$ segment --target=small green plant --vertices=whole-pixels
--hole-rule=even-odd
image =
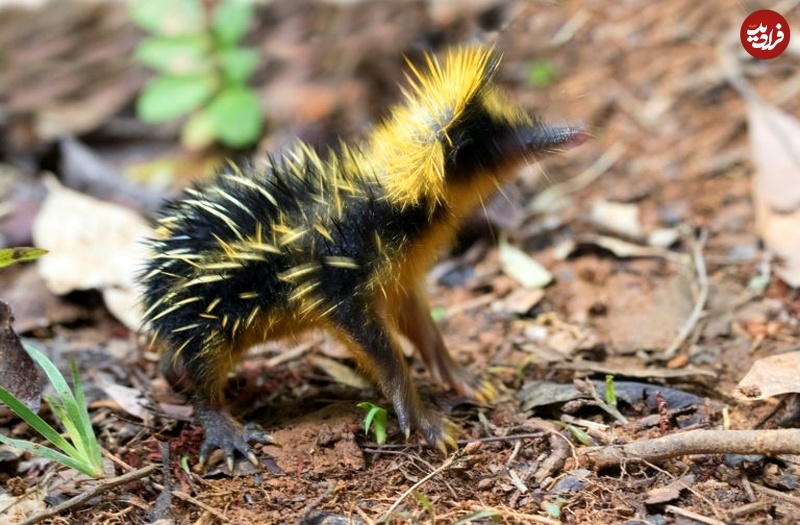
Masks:
[[[72,373],[74,392],[70,389],[64,377],[53,363],[40,351],[26,344],[25,349],[45,372],[56,393],[55,397],[46,396],[45,399],[65,430],[70,440],[65,439],[58,431],[6,390],[0,386],[0,400],[60,451],[25,440],[13,439],[0,434],[0,442],[30,453],[53,460],[92,477],[100,477],[104,474],[102,457],[99,446],[90,421],[86,402],[76,365],[72,362]]]
[[[606,375],[605,380],[605,400],[607,405],[612,408],[616,409],[618,405],[614,382],[614,375]]]
[[[201,0],[131,0],[130,10],[133,21],[151,35],[140,44],[135,53],[136,58],[157,71],[158,75],[145,86],[137,101],[137,112],[142,121],[154,123],[189,115],[183,127],[181,140],[187,147],[198,148],[207,146],[216,140],[230,147],[241,148],[254,144],[261,134],[262,118],[258,96],[245,85],[258,64],[258,55],[254,50],[238,46],[253,19],[253,6],[250,0],[221,0],[212,12],[207,12]]]
[[[0,249],[0,268],[6,267],[16,263],[34,260],[47,253],[47,250],[30,247],[19,247],[15,248],[8,248]]]
[[[528,69],[528,81],[531,86],[538,88],[542,88],[552,85],[556,79],[556,70],[552,63],[544,60],[538,60],[531,63]]]
[[[387,410],[369,402],[362,402],[357,405],[366,411],[366,415],[364,419],[364,424],[365,434],[369,435],[370,429],[372,426],[376,443],[383,444],[386,442],[387,430]]]

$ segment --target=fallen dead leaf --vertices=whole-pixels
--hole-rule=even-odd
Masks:
[[[614,202],[604,200],[600,200],[593,203],[590,212],[590,220],[598,227],[604,230],[629,238],[638,240],[644,238],[645,234],[639,218],[640,216],[639,206],[635,204]]]
[[[39,410],[43,385],[42,379],[38,372],[38,368],[28,353],[26,352],[12,326],[14,320],[11,309],[5,302],[0,301],[0,385],[12,394],[26,406],[35,412]]]
[[[629,274],[617,274],[610,277],[606,287],[612,291],[606,301],[608,312],[603,328],[607,332],[614,352],[620,354],[628,354],[643,350],[659,350],[669,347],[691,312],[694,304],[690,280],[684,274],[679,274],[658,283],[640,276]]]
[[[800,203],[800,121],[763,101],[750,89],[744,92],[747,107],[750,148],[755,169],[753,187],[756,228],[768,249],[779,258],[775,268],[776,274],[792,287],[800,286]]]
[[[107,376],[99,373],[96,377],[96,384],[114,401],[118,404],[120,408],[129,414],[143,420],[148,418],[150,412],[143,406],[146,402],[143,397],[142,392],[137,389],[123,386],[115,383]]]
[[[505,297],[502,301],[505,310],[514,313],[522,315],[529,311],[544,298],[545,292],[541,289],[535,289],[517,288]]]
[[[537,288],[541,288],[552,282],[553,278],[552,274],[527,254],[521,250],[508,243],[505,239],[501,239],[499,245],[499,256],[503,272],[517,281],[525,288],[532,289]]]
[[[35,490],[20,497],[16,497],[4,493],[0,495],[0,525],[11,525],[20,523],[28,517],[38,513],[44,511],[47,506],[44,500],[46,494],[46,490]]]
[[[734,397],[744,400],[757,400],[789,393],[800,393],[800,350],[758,359],[734,390]]]
[[[682,490],[690,488],[694,484],[695,476],[693,475],[686,475],[665,486],[656,488],[647,492],[648,496],[644,503],[652,505],[664,503],[675,500],[680,497],[680,493]]]
[[[366,389],[371,387],[371,383],[354,370],[332,359],[320,356],[315,356],[310,359],[315,366],[319,367],[338,382],[359,389]]]
[[[554,255],[560,259],[565,259],[571,255],[580,245],[585,244],[594,245],[606,249],[618,257],[623,258],[637,258],[660,257],[666,259],[677,261],[681,261],[684,257],[683,255],[664,248],[657,245],[649,246],[643,246],[616,238],[602,235],[589,235],[581,235],[566,241],[557,246],[554,251]]]
[[[103,202],[63,187],[53,179],[47,181],[49,192],[34,223],[33,235],[36,246],[50,250],[48,256],[38,260],[38,271],[52,292],[61,295],[77,290],[98,289],[102,292],[107,306],[113,315],[132,330],[139,329],[141,316],[138,307],[138,295],[135,284],[135,276],[144,257],[143,238],[153,234],[144,219],[132,211],[117,205]]]

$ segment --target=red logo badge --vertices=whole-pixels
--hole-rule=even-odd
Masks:
[[[785,51],[788,45],[790,37],[790,28],[785,18],[777,12],[770,10],[759,10],[750,14],[744,21],[740,30],[740,39],[746,51],[751,55],[756,58],[765,60],[775,58]]]

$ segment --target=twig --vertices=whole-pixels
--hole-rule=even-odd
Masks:
[[[704,516],[695,512],[679,508],[672,505],[665,506],[665,511],[695,520],[696,521],[710,525],[727,525],[725,522],[712,518]]]
[[[727,512],[727,517],[730,519],[734,519],[745,515],[764,510],[767,510],[771,505],[771,503],[767,501],[757,501],[752,503],[746,504],[731,510]]]
[[[504,436],[492,436],[488,437],[464,440],[457,440],[457,444],[460,446],[476,443],[505,442],[510,441],[539,438],[543,436],[545,432],[532,432],[534,433],[512,434]],[[388,444],[378,445],[374,443],[366,443],[363,451],[374,453],[395,453],[392,449],[425,448],[430,446],[424,443]]]
[[[594,405],[607,413],[621,424],[626,425],[628,424],[628,420],[616,407],[609,404],[605,400],[601,398],[593,382],[589,380],[576,380],[575,385],[578,389],[580,391],[590,395]]]
[[[765,487],[757,483],[751,482],[751,486],[758,492],[800,507],[800,498],[793,496],[789,494]]]
[[[153,464],[108,480],[100,482],[92,489],[76,496],[56,506],[34,515],[19,523],[18,525],[32,525],[40,521],[56,515],[64,511],[78,507],[100,494],[113,488],[139,479],[145,477],[160,467],[157,465]]]
[[[298,525],[306,523],[309,516],[315,509],[333,493],[335,485],[331,480],[326,484],[324,492],[307,505],[297,521]]]
[[[379,522],[387,523],[391,515],[394,511],[405,498],[424,484],[434,476],[442,472],[451,466],[455,459],[460,457],[463,455],[463,451],[458,451],[447,458],[447,459],[444,463],[414,484],[410,487],[395,501]]]
[[[696,301],[693,310],[676,337],[667,349],[661,354],[660,358],[664,360],[668,360],[675,356],[680,347],[689,336],[695,328],[703,313],[709,292],[709,284],[706,266],[703,254],[703,249],[708,237],[708,230],[702,229],[700,234],[693,247],[693,260],[697,275],[697,280],[699,289]]]
[[[779,454],[800,454],[800,429],[779,429],[775,430],[693,430],[655,439],[634,442],[619,446],[590,447],[577,450],[579,462],[600,469],[617,466],[627,461],[643,461],[654,462],[680,456],[698,454],[761,454],[773,456]]]
[[[172,495],[179,499],[196,506],[204,510],[223,522],[237,524],[238,522],[234,521],[227,517],[220,511],[204,503],[189,495],[178,490],[173,490]]]

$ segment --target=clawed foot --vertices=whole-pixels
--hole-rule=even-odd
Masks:
[[[394,406],[397,415],[401,430],[408,440],[413,428],[418,429],[423,435],[428,445],[438,449],[445,456],[449,451],[458,447],[455,438],[457,434],[457,427],[448,419],[437,411],[416,405],[407,406],[397,401]]]
[[[229,472],[233,475],[234,467],[234,457],[237,450],[255,466],[259,466],[258,458],[249,446],[251,442],[266,444],[275,444],[274,440],[257,425],[252,423],[242,426],[236,422],[228,413],[220,410],[203,410],[198,412],[197,417],[205,431],[205,439],[200,449],[199,458],[199,467],[203,467],[214,450],[222,449]]]
[[[459,365],[452,363],[444,374],[446,379],[458,395],[471,399],[481,404],[487,404],[496,400],[497,396],[497,392],[491,383],[478,378]]]

